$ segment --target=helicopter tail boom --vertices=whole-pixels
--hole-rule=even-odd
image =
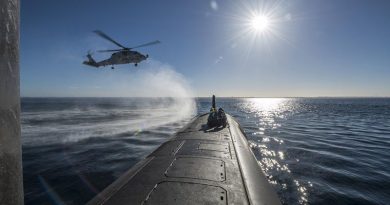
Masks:
[[[92,57],[91,54],[87,54],[88,61],[84,61],[83,64],[91,66],[96,67],[96,68],[100,66],[99,65]]]

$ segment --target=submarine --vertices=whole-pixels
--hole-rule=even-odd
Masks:
[[[187,205],[200,204],[231,204],[280,205],[281,203],[258,163],[250,147],[242,128],[233,117],[225,113],[221,107],[216,111],[215,100],[213,95],[210,112],[195,117],[183,128],[144,159],[139,162],[86,204],[91,205],[154,204],[162,205],[169,204]]]

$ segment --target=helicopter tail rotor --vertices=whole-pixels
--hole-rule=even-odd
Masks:
[[[84,61],[83,64],[95,67],[99,67],[98,63],[94,60],[92,56],[93,52],[90,51],[90,49],[87,53],[86,57],[88,58],[88,61]]]

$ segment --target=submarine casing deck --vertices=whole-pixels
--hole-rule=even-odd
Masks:
[[[89,202],[87,204],[105,204],[109,205],[132,204],[281,204],[276,194],[268,182],[257,162],[239,125],[231,116],[227,114],[228,124],[227,128],[207,128],[207,113],[197,117],[169,140],[163,144],[147,157],[138,163]]]

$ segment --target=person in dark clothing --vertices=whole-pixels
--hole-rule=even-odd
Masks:
[[[207,123],[208,127],[219,127],[221,126],[226,127],[227,123],[227,118],[225,113],[223,109],[221,108],[219,108],[217,112],[215,102],[215,97],[213,94],[212,102],[212,106],[208,117],[208,121]]]

